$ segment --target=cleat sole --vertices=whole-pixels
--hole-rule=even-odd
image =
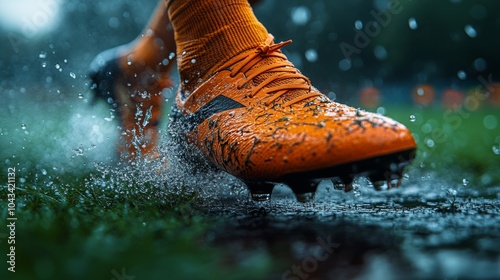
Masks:
[[[336,177],[340,178],[345,185],[350,184],[356,175],[362,175],[368,177],[372,181],[386,181],[395,179],[398,180],[402,177],[403,169],[412,162],[415,156],[415,149],[409,149],[386,155],[344,164],[318,170],[288,174],[275,181],[278,182],[300,182],[325,179],[332,179]]]

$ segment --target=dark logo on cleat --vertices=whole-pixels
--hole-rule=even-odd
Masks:
[[[222,95],[215,98],[206,104],[196,112],[189,117],[190,123],[191,125],[196,126],[203,122],[206,119],[216,114],[221,112],[230,110],[244,107],[244,105],[225,96]]]

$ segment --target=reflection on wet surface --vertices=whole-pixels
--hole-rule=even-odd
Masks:
[[[411,174],[401,188],[378,193],[369,186],[359,184],[356,192],[348,193],[333,190],[327,183],[322,184],[314,202],[305,204],[296,203],[292,192],[284,186],[277,188],[270,202],[260,203],[251,202],[244,189],[240,195],[234,194],[210,199],[207,205],[200,206],[201,211],[215,218],[216,222],[207,236],[207,240],[230,251],[229,261],[248,259],[248,254],[262,254],[269,258],[281,260],[284,267],[270,278],[295,279],[332,279],[357,277],[361,279],[374,279],[379,277],[387,279],[399,278],[496,277],[500,276],[500,268],[497,264],[500,260],[500,202],[497,195],[500,188],[492,188],[482,191],[463,188],[453,189],[449,181],[439,179],[439,175],[435,174],[424,180],[415,174]]]

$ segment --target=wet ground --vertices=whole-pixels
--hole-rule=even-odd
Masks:
[[[253,202],[244,186],[237,180],[227,175],[197,167],[173,168],[167,178],[183,178],[178,183],[202,188],[203,203],[197,206],[198,210],[217,221],[205,236],[206,241],[230,253],[226,262],[248,262],[255,258],[275,260],[281,266],[268,279],[441,279],[496,278],[500,276],[500,186],[486,187],[472,184],[460,170],[429,171],[424,164],[414,164],[408,168],[401,187],[377,192],[365,178],[360,177],[355,180],[353,191],[347,193],[334,189],[331,182],[323,181],[318,188],[314,202],[298,203],[290,189],[284,185],[277,185],[269,202]],[[186,177],[178,174],[191,174]]]
[[[466,186],[456,187],[448,181],[439,179],[439,173],[426,176],[412,176],[404,183],[404,187],[379,193],[366,185],[358,184],[355,191],[347,194],[334,189],[326,183],[321,186],[314,202],[303,204],[295,202],[292,193],[284,186],[276,189],[271,202],[255,203],[245,199],[245,194],[239,200],[234,196],[212,201],[201,210],[221,220],[207,236],[208,240],[235,253],[230,261],[244,260],[250,252],[259,252],[265,257],[281,260],[288,269],[268,279],[407,279],[434,278],[439,279],[494,278],[500,276],[500,207],[499,188],[493,188],[480,192],[472,190]]]
[[[226,175],[176,163],[176,154],[167,149],[165,153],[172,167],[168,172],[154,175],[148,168],[138,171],[139,177],[167,186],[161,191],[170,192],[169,187],[183,185],[199,190],[203,199],[195,205],[197,211],[214,222],[202,236],[202,243],[226,252],[224,264],[250,267],[263,263],[275,265],[266,279],[454,279],[477,278],[500,278],[500,187],[490,184],[486,187],[463,178],[484,177],[476,173],[465,173],[458,169],[431,170],[423,165],[416,164],[409,169],[401,187],[384,191],[375,191],[362,177],[356,181],[355,190],[348,193],[336,190],[327,181],[321,184],[313,202],[303,204],[296,202],[292,192],[284,185],[276,187],[271,201],[262,203],[252,202],[247,191],[240,182]],[[65,112],[58,110],[62,103],[47,111],[43,105],[22,106],[13,101],[3,113],[14,112],[21,118],[2,124],[3,149],[2,155],[5,165],[20,161],[23,168],[19,174],[30,173],[38,176],[63,175],[74,171],[85,172],[97,168],[102,172],[111,168],[116,129],[105,106],[90,107],[83,101]],[[102,182],[97,181],[88,183],[97,189]],[[114,179],[124,175],[123,171],[117,171]]]

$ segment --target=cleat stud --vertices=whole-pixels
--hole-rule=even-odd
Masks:
[[[388,189],[390,189],[394,187],[399,187],[401,184],[401,179],[389,179],[388,181],[387,179],[387,183]]]
[[[314,199],[315,193],[313,192],[307,192],[305,193],[296,193],[296,197],[298,202],[304,203],[312,201]]]
[[[319,184],[319,182],[310,181],[306,181],[298,180],[300,181],[288,182],[287,184],[292,190],[295,194],[298,201],[301,202],[308,202],[312,200],[314,198],[317,187]]]
[[[352,182],[350,183],[345,185],[345,189],[344,190],[346,193],[351,191],[353,190],[353,186]]]
[[[269,193],[252,193],[251,196],[253,201],[261,202],[270,200],[271,196],[271,194]]]
[[[377,181],[373,182],[373,184],[374,188],[378,191],[385,190],[386,188],[386,184],[385,186],[386,182],[384,181]]]
[[[251,194],[252,200],[257,201],[266,201],[270,200],[272,192],[274,187],[274,183],[258,181],[244,180],[244,182],[249,190]]]
[[[344,183],[340,182],[334,182],[333,185],[334,189],[337,190],[345,190],[346,187]]]
[[[343,181],[339,178],[336,178],[332,180],[333,188],[336,190],[345,190],[345,186],[346,187]]]
[[[399,178],[394,178],[389,181],[392,188],[393,187],[397,187],[401,186],[401,179]]]
[[[349,192],[353,190],[353,184],[354,178],[350,176],[342,176],[340,178],[344,184],[344,190],[345,192]]]

